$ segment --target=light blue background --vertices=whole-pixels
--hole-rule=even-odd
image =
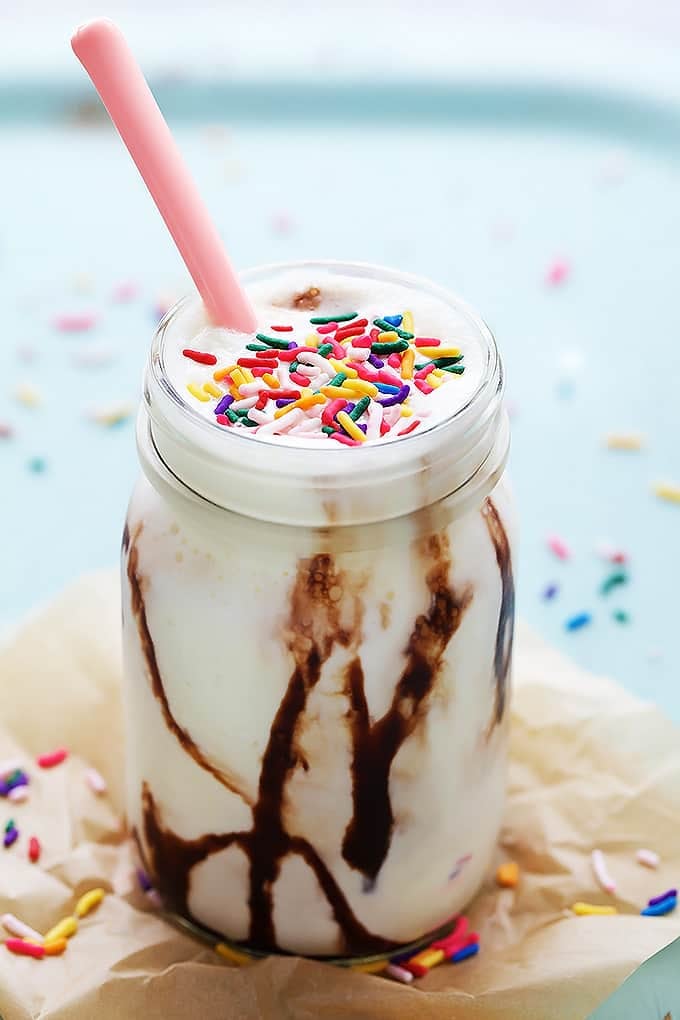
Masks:
[[[316,89],[194,86],[171,82],[156,90],[238,266],[310,255],[376,261],[425,274],[461,293],[484,313],[504,352],[511,400],[516,409],[511,467],[520,508],[519,605],[524,618],[590,669],[608,673],[680,718],[675,646],[680,570],[680,507],[658,503],[649,490],[653,479],[679,479],[680,268],[680,115],[676,109],[597,93],[470,84],[453,86]],[[65,117],[89,91],[63,93],[54,85],[48,90],[0,90],[0,170],[4,199],[0,212],[0,292],[3,328],[0,346],[0,418],[15,425],[16,438],[0,442],[1,493],[0,620],[9,623],[85,569],[114,564],[127,496],[137,470],[131,424],[107,431],[84,420],[83,408],[137,397],[159,292],[187,290],[179,260],[121,144],[108,126],[73,126]],[[632,583],[603,601],[596,592],[607,571],[592,552],[598,538],[609,539],[632,554]],[[101,313],[100,326],[83,338],[55,332],[49,324],[53,314],[83,307]],[[89,371],[73,366],[72,352],[88,343],[110,342],[119,354],[114,366]],[[646,432],[649,446],[640,454],[614,454],[602,448],[603,433],[618,428]],[[580,352],[584,361],[571,396],[559,395],[560,357]],[[573,276],[563,288],[546,288],[542,279],[551,260],[563,254],[573,264]],[[10,397],[16,383],[37,384],[46,398],[39,409],[20,408]],[[546,551],[545,536],[554,530],[574,549],[573,561],[561,565]],[[125,278],[140,283],[141,297],[129,305],[113,305],[110,291]],[[594,612],[592,627],[568,636],[563,621],[581,609]],[[89,273],[96,289],[83,297],[72,292],[73,277]],[[26,461],[36,454],[48,459],[46,474],[29,474]],[[560,598],[546,605],[539,594],[553,580],[561,585]],[[293,220],[290,233],[276,233],[273,220],[282,213]],[[17,347],[28,343],[36,351],[31,365],[18,360]],[[631,611],[628,627],[610,619],[615,606]],[[622,165],[619,183],[603,181],[609,167]],[[205,128],[205,121],[227,123],[227,135]]]

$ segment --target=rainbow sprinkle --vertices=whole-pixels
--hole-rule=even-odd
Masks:
[[[415,389],[426,396],[464,371],[463,356],[459,348],[434,337],[415,336],[412,312],[387,315],[370,320],[356,311],[310,318],[308,335],[294,339],[294,326],[280,322],[255,335],[232,364],[219,366],[214,355],[185,347],[182,354],[198,366],[214,368],[208,380],[194,378],[185,387],[193,399],[203,404],[213,403],[216,424],[226,428],[246,428],[261,436],[287,434],[322,440],[334,440],[337,445],[358,447],[379,440],[394,430],[394,436],[408,436],[421,428],[430,410],[410,406]]]

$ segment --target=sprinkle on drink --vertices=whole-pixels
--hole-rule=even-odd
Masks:
[[[257,333],[234,363],[218,367],[216,355],[185,348],[182,355],[198,365],[216,367],[207,380],[189,382],[186,389],[197,402],[212,403],[216,422],[223,427],[252,429],[259,436],[287,434],[332,441],[353,448],[388,435],[405,436],[415,432],[431,412],[427,409],[414,412],[411,401],[414,389],[427,396],[464,372],[463,355],[458,348],[433,337],[416,336],[411,312],[369,320],[352,311],[331,316],[312,316],[309,321],[313,331],[304,338],[292,339],[293,327],[284,323],[272,324],[266,333]]]

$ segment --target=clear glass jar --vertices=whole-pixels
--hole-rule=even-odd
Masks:
[[[355,450],[303,449],[245,437],[198,417],[169,383],[163,351],[190,334],[196,309],[184,301],[167,315],[156,333],[147,370],[136,438],[143,472],[131,498],[123,543],[123,598],[128,812],[144,861],[168,910],[256,950],[354,956],[386,951],[424,936],[461,910],[479,887],[492,856],[502,816],[514,608],[512,561],[513,510],[504,474],[509,432],[502,401],[503,371],[493,337],[480,318],[460,301],[425,281],[374,267],[313,262],[296,266],[391,281],[454,305],[486,352],[480,381],[468,403],[445,421],[391,442]],[[246,273],[245,284],[277,275],[279,266]]]

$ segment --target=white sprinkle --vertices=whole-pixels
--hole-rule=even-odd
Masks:
[[[371,352],[370,348],[358,347],[354,347],[350,344],[347,349],[347,355],[349,359],[356,361],[367,361],[370,356]]]
[[[99,795],[103,794],[107,792],[107,784],[103,776],[95,769],[91,767],[86,770],[85,778],[88,785],[93,792]]]
[[[262,425],[270,423],[274,420],[272,414],[259,409],[250,408],[248,417],[257,423]]]
[[[12,914],[7,912],[0,919],[1,924],[9,933],[18,937],[28,939],[42,944],[44,936]]]
[[[645,848],[640,848],[636,853],[636,860],[642,865],[655,870],[660,864],[660,856],[655,852]]]
[[[261,379],[257,379],[252,382],[243,384],[240,386],[239,391],[244,397],[248,397],[258,393],[260,390],[268,388],[268,384]]]
[[[383,417],[383,407],[376,401],[371,401],[367,411],[367,428],[366,437],[367,441],[380,438],[380,427]]]
[[[22,763],[20,758],[10,758],[0,763],[0,778],[3,778],[22,768]]]
[[[7,795],[7,799],[14,803],[26,801],[29,796],[29,790],[27,786],[23,785],[22,786],[14,787]]]
[[[259,427],[257,431],[258,438],[264,435],[270,435],[287,432],[301,421],[305,416],[304,409],[297,408],[281,417]]]
[[[327,374],[332,378],[335,373],[333,367],[327,359],[317,353],[309,352],[301,352],[297,359],[300,365],[308,365],[315,366],[319,369]]]
[[[592,850],[591,859],[594,873],[601,887],[608,893],[613,894],[616,890],[616,884],[608,871],[604,855],[600,849]]]
[[[414,976],[411,972],[395,964],[390,964],[385,968],[385,972],[390,976],[398,981],[409,985],[413,980]]]
[[[248,409],[252,407],[257,403],[258,397],[254,395],[237,401],[230,405],[230,410],[235,411],[241,409]]]

